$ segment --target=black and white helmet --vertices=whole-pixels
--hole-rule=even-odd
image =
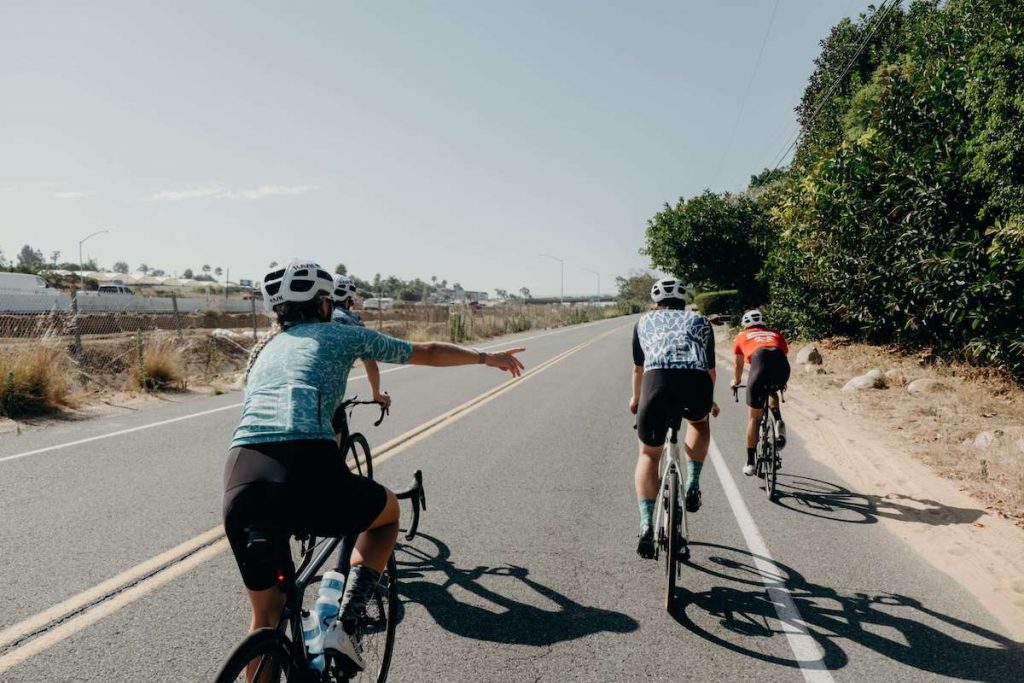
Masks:
[[[316,262],[293,259],[282,265],[275,267],[264,275],[261,286],[265,307],[268,312],[273,312],[274,307],[282,303],[291,302],[299,303],[311,301],[320,294],[332,295],[334,287],[333,277]]]
[[[331,297],[332,301],[339,304],[349,300],[353,300],[357,292],[357,288],[353,281],[343,275],[334,275],[334,288]]]
[[[666,278],[656,281],[651,289],[651,298],[656,303],[660,303],[668,299],[676,299],[685,301],[685,289],[683,285],[675,279],[671,278]]]
[[[756,309],[751,309],[744,313],[741,320],[741,325],[743,329],[756,326],[765,326],[765,321],[764,316],[760,310]]]

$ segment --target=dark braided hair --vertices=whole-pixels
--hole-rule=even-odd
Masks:
[[[326,296],[321,293],[308,302],[286,302],[276,305],[273,309],[275,319],[267,335],[253,346],[250,353],[245,372],[246,378],[259,355],[269,342],[282,331],[296,324],[303,322],[326,322],[322,314],[322,302]]]

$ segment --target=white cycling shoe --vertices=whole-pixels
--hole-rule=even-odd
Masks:
[[[745,464],[742,471],[744,475],[749,476],[753,476],[755,472],[755,468],[753,464]]]
[[[360,643],[344,630],[340,619],[337,619],[323,636],[323,651],[336,655],[341,655],[347,658],[361,671],[365,669],[365,664]]]

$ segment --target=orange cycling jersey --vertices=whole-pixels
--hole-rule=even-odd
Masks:
[[[788,353],[788,344],[785,338],[780,332],[764,327],[753,327],[740,332],[734,342],[734,354],[744,356],[745,362],[749,363],[754,352],[762,348],[778,348],[784,353]]]

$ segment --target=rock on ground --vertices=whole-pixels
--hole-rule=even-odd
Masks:
[[[886,385],[884,378],[880,372],[875,376],[870,373],[852,378],[843,387],[842,391],[855,391],[869,389],[884,389]]]
[[[796,357],[796,363],[801,364],[820,365],[824,362],[822,356],[815,344],[809,344],[801,348]]]

